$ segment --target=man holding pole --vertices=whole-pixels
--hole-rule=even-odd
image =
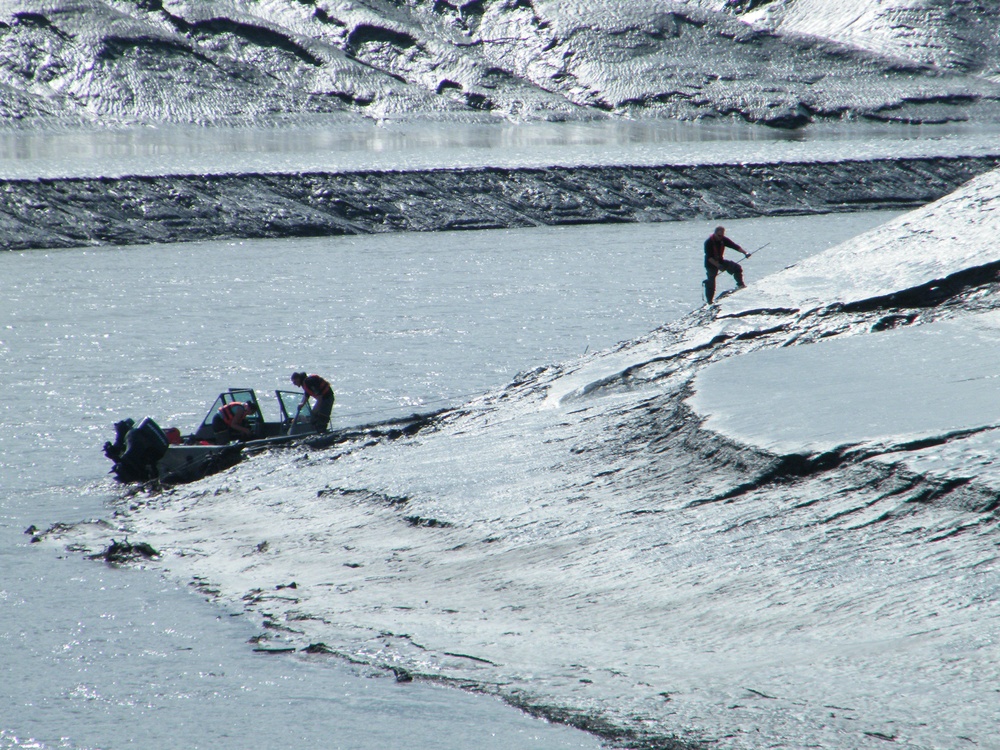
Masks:
[[[725,236],[725,230],[724,226],[717,226],[713,234],[704,243],[706,278],[704,282],[706,300],[710,305],[714,300],[716,284],[716,276],[723,271],[730,273],[735,279],[738,289],[744,288],[743,271],[742,267],[734,261],[724,259],[724,251],[727,246],[741,253],[746,257],[751,256],[741,246]]]

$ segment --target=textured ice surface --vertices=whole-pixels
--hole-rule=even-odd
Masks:
[[[997,747],[1000,672],[995,453],[996,399],[990,346],[996,327],[998,250],[977,238],[997,235],[1000,175],[994,171],[946,198],[629,343],[567,363],[522,374],[507,387],[470,402],[411,438],[261,456],[189,488],[133,500],[114,530],[78,527],[71,538],[97,546],[124,532],[161,550],[168,575],[195,580],[207,596],[241,604],[263,624],[272,644],[317,644],[353,659],[479,688],[621,741],[712,743],[721,747],[929,748]],[[878,404],[858,392],[865,387],[886,395]]]
[[[972,181],[956,193],[902,216],[858,238],[762,280],[744,293],[722,302],[727,313],[737,314],[757,307],[790,308],[805,310],[839,304],[858,304],[870,299],[891,297],[904,290],[926,287],[928,292],[935,291],[935,282],[964,270],[987,265],[997,260],[998,250],[995,240],[1000,219],[1000,203],[997,198],[1000,173],[992,171]],[[960,224],[954,217],[964,217]]]
[[[759,6],[742,16],[743,20],[782,32],[790,31],[821,36],[879,53],[945,69],[955,69],[995,78],[1000,72],[1000,48],[997,43],[1000,38],[1000,22],[987,3],[967,3],[948,0],[841,0],[835,3],[824,0],[778,0],[770,3],[755,3]]]
[[[810,346],[770,349],[719,362],[700,373],[695,382],[696,396],[689,401],[698,412],[708,416],[706,427],[777,453],[815,453],[851,444],[878,441],[901,442],[1000,425],[1000,385],[996,347],[1000,320],[994,312],[986,315],[816,343]]]
[[[482,0],[471,2],[351,0],[155,0],[139,3],[104,0],[2,0],[0,10],[0,122],[15,126],[80,122],[261,122],[320,113],[342,123],[361,117],[383,120],[421,116],[469,121],[591,118],[612,115],[682,118],[729,117],[791,129],[824,118],[869,118],[881,121],[928,122],[997,117],[1000,86],[995,80],[998,12],[995,2],[949,10],[950,4],[798,1],[768,4],[740,18],[730,13],[760,3],[674,3],[658,0]]]

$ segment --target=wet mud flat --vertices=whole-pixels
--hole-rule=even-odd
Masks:
[[[994,346],[1000,325],[1000,251],[995,246],[1000,170],[932,203],[755,282],[741,292],[616,347],[519,374],[507,385],[429,419],[413,440],[354,440],[297,453],[265,454],[190,487],[121,499],[112,519],[59,525],[37,536],[106,559],[125,535],[159,552],[149,563],[221,606],[239,607],[260,627],[252,646],[266,653],[337,659],[391,672],[401,682],[431,681],[496,696],[530,713],[587,730],[621,748],[763,748],[995,747],[1000,677],[995,610],[1000,473],[995,461],[1000,433]]]
[[[560,167],[521,169],[486,168],[329,173],[188,175],[5,180],[0,183],[0,247],[10,250],[110,245],[128,245],[207,240],[326,236],[390,232],[506,228],[567,224],[739,218],[917,207],[942,197],[975,176],[1000,165],[1000,155],[972,157],[930,157],[846,161],[654,166]]]

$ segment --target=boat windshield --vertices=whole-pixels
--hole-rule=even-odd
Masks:
[[[311,409],[308,401],[300,408],[303,398],[302,392],[284,391],[279,390],[275,391],[281,412],[281,421],[291,420],[298,414],[300,419],[307,419],[311,414]]]
[[[224,405],[234,402],[252,403],[257,405],[257,411],[246,417],[247,426],[256,433],[260,431],[260,427],[263,423],[263,417],[259,403],[253,389],[229,389],[229,391],[219,395],[208,412],[195,434],[199,439],[211,439],[214,435],[214,430],[212,426],[212,421]]]
[[[312,430],[310,419],[311,413],[311,407],[307,399],[303,405],[303,392],[281,391],[275,391],[281,413],[281,423],[288,426],[285,434],[297,434],[307,429]]]

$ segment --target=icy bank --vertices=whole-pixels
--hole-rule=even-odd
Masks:
[[[857,239],[775,274],[721,304],[723,316],[743,317],[761,309],[784,309],[805,318],[837,313],[879,315],[865,337],[830,340],[809,348],[789,346],[804,337],[815,341],[815,332],[793,331],[783,347],[716,364],[699,374],[692,406],[710,416],[707,425],[733,437],[783,453],[820,452],[841,446],[894,436],[897,441],[978,429],[995,424],[1000,417],[992,408],[995,398],[995,344],[997,320],[993,314],[974,314],[992,307],[986,290],[967,298],[968,292],[997,278],[996,234],[1000,217],[995,171],[976,180],[945,199],[893,220]],[[966,308],[960,317],[954,307]]]
[[[990,173],[942,200],[900,217],[865,235],[763,280],[747,292],[725,302],[725,314],[741,314],[759,307],[789,307],[804,311],[823,307],[838,306],[845,309],[898,305],[921,306],[953,293],[966,276],[989,275],[991,266],[996,260],[996,223],[1000,214],[994,187],[995,173]]]
[[[998,163],[996,155],[759,164],[713,164],[515,169],[476,169],[348,172],[344,173],[183,175],[82,179],[9,180],[0,182],[0,236],[6,249],[191,241],[204,239],[342,235],[381,232],[492,228],[606,222],[667,221],[701,218],[732,218],[912,207],[930,202]]]
[[[715,363],[697,374],[689,404],[706,419],[705,426],[736,440],[780,454],[816,455],[832,451],[878,454],[958,487],[968,484],[979,485],[988,496],[1000,491],[990,457],[996,454],[1000,417],[995,349],[999,321],[992,298],[1000,271],[1000,254],[994,241],[1000,224],[999,173],[994,171],[978,178],[953,195],[890,222],[858,238],[762,280],[745,292],[721,302],[721,318],[753,316],[760,310],[782,310],[798,318],[782,346]],[[824,324],[802,325],[807,320],[839,319],[844,320],[831,330]]]

